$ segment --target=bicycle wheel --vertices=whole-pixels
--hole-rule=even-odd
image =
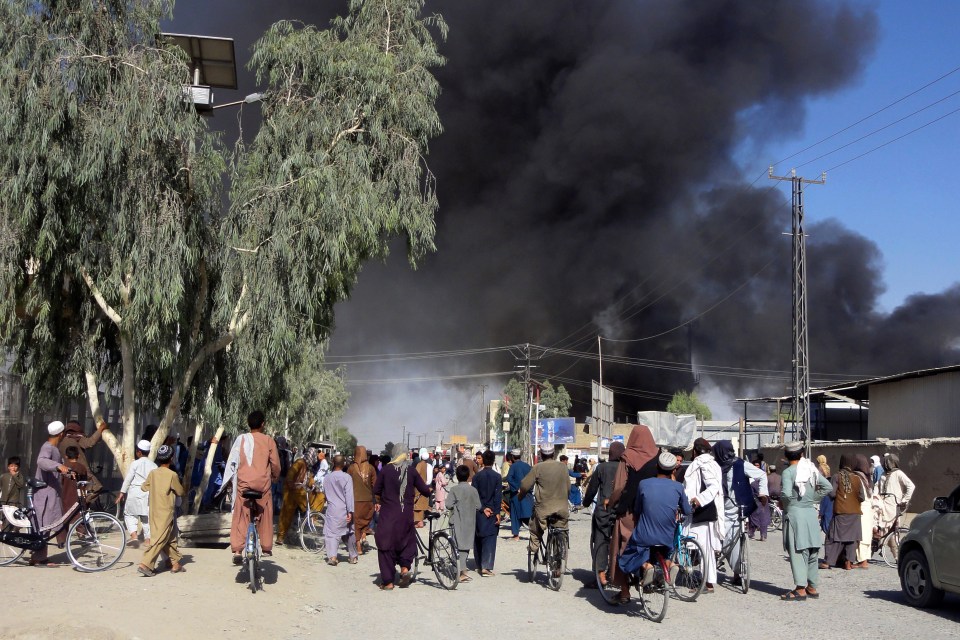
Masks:
[[[324,518],[322,514],[318,512],[311,512],[310,517],[301,519],[298,529],[298,533],[301,547],[305,551],[313,553],[320,553],[324,548]]]
[[[7,566],[16,562],[25,554],[26,550],[22,548],[15,547],[4,542],[0,541],[0,566]],[[22,527],[15,527],[4,521],[0,515],[0,522],[4,522],[3,529],[5,531],[12,532],[17,531],[21,533],[31,533],[32,526]]]
[[[655,577],[653,582],[646,587],[640,586],[640,601],[645,615],[652,621],[659,623],[664,619],[669,601],[668,592],[668,588],[665,582],[661,566],[660,568],[659,564],[655,566]]]
[[[771,521],[770,526],[772,530],[777,531],[782,530],[782,513],[778,507],[777,509],[774,505],[770,505],[771,511]]]
[[[674,549],[671,560],[679,569],[676,578],[671,585],[674,595],[682,601],[694,602],[703,591],[706,585],[705,574],[705,559],[701,548],[697,541],[691,538],[682,538],[680,548]]]
[[[612,580],[606,579],[602,583],[600,579],[600,572],[606,574],[609,563],[609,540],[603,540],[596,545],[593,554],[593,561],[592,565],[598,589],[602,597],[607,604],[614,605],[618,604],[618,600],[620,589],[614,584]]]
[[[259,580],[258,561],[256,555],[251,555],[248,561],[248,569],[250,581],[250,586],[252,593],[256,593],[259,586]]]
[[[566,536],[562,533],[556,533],[551,535],[548,543],[545,564],[548,580],[548,585],[552,590],[557,591],[560,589],[565,571],[566,547]]]
[[[901,539],[910,530],[905,527],[899,527],[891,530],[881,541],[881,555],[886,565],[893,568],[897,568],[897,564]]]
[[[442,587],[448,590],[455,590],[459,583],[458,552],[454,547],[451,537],[445,532],[441,531],[435,534],[431,540],[429,552],[435,576]]]
[[[748,546],[748,537],[745,535],[741,535],[741,539],[740,552],[738,564],[738,572],[741,579],[741,583],[740,587],[743,594],[748,593],[750,580],[749,569]]]
[[[536,580],[537,562],[537,556],[536,552],[530,551],[528,548],[528,582],[532,583]]]
[[[86,572],[96,572],[110,568],[118,562],[124,553],[127,537],[123,526],[119,520],[110,514],[101,512],[87,512],[82,518],[78,518],[69,528],[66,545],[68,557],[78,570]]]

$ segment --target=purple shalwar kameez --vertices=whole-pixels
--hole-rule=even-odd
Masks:
[[[39,523],[42,529],[54,524],[63,518],[61,494],[62,490],[60,476],[58,469],[63,463],[61,454],[57,447],[46,441],[41,447],[38,455],[35,479],[45,482],[47,486],[34,492],[33,501]],[[45,563],[47,559],[47,548],[45,545],[42,549],[32,554],[31,564]],[[57,537],[60,542],[65,541],[65,536],[62,534]]]
[[[358,555],[356,541],[355,529],[352,522],[348,522],[347,518],[348,514],[352,516],[355,506],[353,486],[353,480],[350,475],[339,469],[327,475],[324,479],[324,491],[326,498],[326,508],[324,528],[325,547],[328,560],[336,559],[341,540],[345,540],[350,559],[354,559]]]
[[[381,585],[393,584],[396,574],[396,565],[406,568],[411,567],[416,554],[416,545],[414,521],[414,491],[429,497],[430,489],[413,466],[408,461],[398,464],[391,463],[384,466],[376,481],[373,492],[380,505],[378,526],[375,534],[381,578]],[[401,497],[401,482],[402,474],[406,475],[406,483]]]

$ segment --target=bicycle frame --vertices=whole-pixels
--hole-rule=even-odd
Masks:
[[[81,481],[78,485],[78,495],[79,499],[61,518],[59,522],[45,530],[40,527],[33,501],[34,487],[28,487],[27,496],[27,507],[17,512],[21,517],[26,518],[30,523],[32,531],[25,533],[16,530],[8,531],[0,531],[0,541],[13,547],[34,551],[40,551],[49,541],[68,528],[73,521],[75,515],[79,512],[81,518],[85,519],[87,511],[85,507],[85,490],[80,485],[86,486],[87,482]]]

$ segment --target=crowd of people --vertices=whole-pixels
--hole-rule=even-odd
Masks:
[[[796,586],[780,598],[791,602],[819,597],[819,570],[867,568],[872,542],[894,524],[911,499],[915,486],[900,468],[898,456],[843,455],[834,474],[822,455],[815,462],[804,457],[803,442],[786,443],[780,472],[758,455],[748,462],[737,456],[730,441],[695,440],[690,461],[683,451],[660,449],[646,425],[635,425],[625,443],[613,441],[606,460],[557,458],[553,444],[540,447],[534,465],[524,460],[520,449],[507,452],[500,468],[493,450],[480,448],[468,453],[463,445],[446,452],[423,449],[412,453],[401,443],[377,456],[358,445],[349,457],[306,446],[295,455],[285,440],[267,435],[265,414],[256,410],[247,417],[247,431],[235,438],[228,452],[224,442],[208,441],[221,461],[212,494],[231,493],[233,507],[230,542],[234,562],[239,565],[252,512],[265,556],[272,555],[274,544],[284,544],[297,511],[324,511],[325,560],[336,567],[343,547],[351,565],[370,551],[369,536],[375,538],[381,591],[408,586],[417,549],[417,531],[430,517],[440,517],[453,534],[461,582],[471,581],[466,562],[472,550],[479,577],[496,576],[496,551],[503,518],[510,518],[510,541],[519,541],[522,527],[529,529],[528,551],[536,554],[548,523],[563,530],[573,509],[592,508],[590,549],[610,548],[598,580],[620,587],[620,602],[629,602],[631,574],[645,584],[652,579],[651,549],[674,546],[676,522],[682,521],[704,551],[706,593],[712,593],[718,580],[718,559],[729,560],[733,585],[738,582],[739,526],[745,519],[749,538],[766,541],[770,524],[769,500],[777,500],[784,513],[784,545]],[[185,459],[177,436],[168,439],[150,460],[152,432],[143,434],[116,501],[124,503],[124,522],[132,547],[144,536],[144,552],[136,570],[147,578],[164,569],[177,573],[184,571],[177,545],[176,516],[184,494]],[[47,485],[34,493],[33,502],[41,526],[58,521],[77,499],[76,482],[86,479],[92,495],[102,486],[89,468],[84,452],[99,442],[107,425],[101,421],[89,437],[78,423],[51,422],[36,461],[36,478]],[[20,459],[13,456],[0,480],[0,503],[23,505],[25,481]],[[45,548],[32,554],[30,565],[51,566]],[[235,497],[251,491],[262,496],[245,504]]]

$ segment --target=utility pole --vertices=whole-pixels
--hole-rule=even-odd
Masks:
[[[486,426],[487,424],[485,402],[485,390],[490,385],[483,384],[479,385],[481,391],[481,416],[480,439],[480,444],[486,443],[487,437],[486,438],[487,430]]]
[[[819,180],[810,180],[797,176],[795,168],[791,170],[790,176],[774,176],[772,165],[767,173],[770,179],[792,182],[792,255],[793,277],[792,287],[793,351],[793,382],[794,432],[805,440],[807,458],[811,456],[811,439],[809,393],[808,321],[807,280],[803,201],[803,184],[825,184],[826,172],[822,173]]]

